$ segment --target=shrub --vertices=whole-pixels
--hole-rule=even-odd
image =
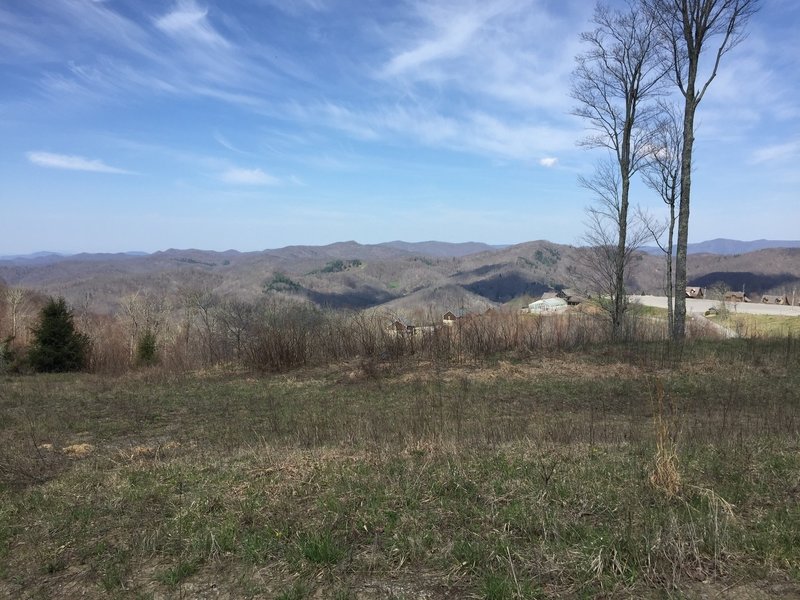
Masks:
[[[15,360],[14,352],[11,348],[11,343],[13,340],[13,336],[8,336],[0,345],[0,374],[11,370]]]
[[[141,337],[138,342],[136,350],[136,357],[137,363],[144,365],[152,365],[158,362],[157,340],[154,332],[148,329]]]
[[[266,282],[264,286],[264,293],[273,292],[298,292],[301,288],[300,284],[291,279],[285,274],[280,272],[276,272],[270,281]]]
[[[83,369],[87,363],[90,342],[88,336],[77,331],[74,325],[73,315],[62,296],[56,299],[51,298],[40,313],[38,325],[32,330],[34,340],[28,356],[31,365],[36,371],[45,372],[58,372],[75,371]]]

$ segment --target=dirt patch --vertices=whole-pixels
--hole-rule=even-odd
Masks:
[[[725,585],[720,582],[695,584],[682,589],[683,594],[688,598],[695,600],[768,600],[773,599],[796,600],[800,599],[800,585],[786,582],[771,582],[766,581],[748,584],[736,585]]]

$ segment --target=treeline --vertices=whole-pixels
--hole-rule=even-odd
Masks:
[[[100,373],[122,373],[131,369],[156,366],[168,371],[181,372],[214,368],[244,369],[263,372],[283,372],[302,367],[357,361],[366,372],[383,364],[411,357],[432,361],[482,360],[508,351],[531,352],[554,348],[571,349],[608,340],[608,326],[600,316],[578,312],[554,316],[535,316],[499,311],[494,314],[461,319],[453,326],[441,325],[441,314],[428,314],[419,321],[431,324],[403,334],[391,328],[391,315],[325,309],[270,297],[251,302],[223,297],[209,291],[192,291],[172,300],[145,291],[122,299],[114,315],[99,315],[78,307],[67,308],[63,299],[48,299],[26,291],[23,302],[9,302],[11,290],[0,290],[0,332],[3,370],[20,372],[83,369]],[[45,367],[35,360],[43,345],[65,346],[71,344],[84,350],[78,361],[71,361],[69,368]],[[630,318],[628,328],[628,339],[661,339],[666,333],[662,324],[651,320]],[[62,308],[61,319],[70,325],[51,323],[54,303]],[[49,342],[40,335],[43,327],[51,332]],[[60,341],[52,336],[53,329],[63,337]],[[74,334],[80,341],[67,341]]]

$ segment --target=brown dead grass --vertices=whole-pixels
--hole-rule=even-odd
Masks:
[[[92,444],[84,443],[77,444],[72,444],[61,449],[63,453],[72,458],[83,458],[94,452],[95,448]]]
[[[620,363],[602,364],[585,361],[575,361],[574,357],[562,358],[544,356],[531,362],[514,362],[503,360],[494,365],[479,363],[451,366],[438,372],[430,363],[421,363],[412,370],[407,370],[396,377],[397,382],[408,383],[416,381],[428,382],[437,380],[447,382],[467,380],[471,382],[490,382],[498,380],[528,380],[543,376],[550,376],[570,378],[612,379],[637,377],[644,374],[645,370],[635,365]]]

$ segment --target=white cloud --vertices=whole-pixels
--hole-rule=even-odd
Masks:
[[[50,168],[117,174],[131,174],[134,172],[123,169],[106,165],[102,160],[96,159],[88,159],[84,157],[73,155],[65,155],[46,152],[29,152],[25,154],[30,162],[39,166]]]
[[[549,168],[555,167],[558,163],[558,158],[554,157],[544,157],[539,160],[539,164],[544,167]]]
[[[298,16],[310,11],[313,12],[322,12],[329,8],[327,0],[265,0],[266,3],[292,16]]]
[[[251,169],[232,167],[224,171],[220,177],[226,183],[237,185],[276,185],[281,181],[277,178],[268,174],[259,168]]]
[[[248,154],[248,153],[236,147],[230,142],[222,134],[218,132],[214,132],[213,137],[218,143],[229,151],[241,154]]]
[[[474,98],[485,96],[525,109],[536,108],[564,111],[564,101],[568,94],[570,73],[574,67],[574,57],[580,50],[579,34],[581,25],[591,7],[588,3],[565,3],[556,10],[534,0],[502,0],[489,3],[460,0],[416,0],[412,4],[418,18],[394,33],[393,52],[380,71],[382,76],[406,84],[434,84],[465,92]]]
[[[773,145],[760,148],[755,151],[752,156],[751,163],[758,164],[770,162],[780,162],[795,158],[800,155],[800,141],[794,141],[781,144]]]
[[[371,141],[387,139],[398,136],[430,146],[494,157],[499,157],[525,161],[535,161],[535,157],[573,149],[580,132],[576,127],[563,126],[480,111],[446,114],[432,107],[417,105],[391,105],[365,111],[333,104],[329,102],[322,105],[296,106],[291,107],[296,119],[340,130],[362,139]]]
[[[402,52],[392,58],[386,67],[386,74],[395,75],[420,68],[428,63],[441,59],[459,55],[472,40],[481,27],[495,14],[486,10],[480,11],[467,11],[452,15],[446,20],[439,21],[437,12],[430,16],[437,31],[430,39],[421,40],[414,48]]]
[[[228,47],[228,43],[213,27],[207,20],[208,9],[202,9],[192,0],[180,0],[173,10],[155,21],[156,26],[166,33],[176,36],[181,36],[205,43],[210,45]]]

